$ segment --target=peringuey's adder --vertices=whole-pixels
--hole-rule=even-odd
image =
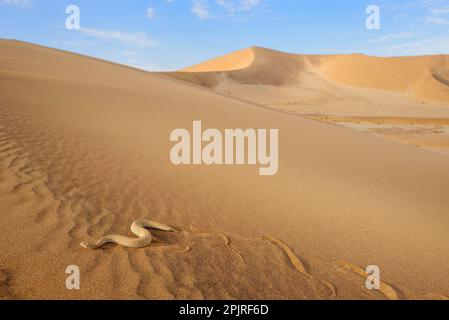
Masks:
[[[121,245],[125,247],[134,248],[142,248],[150,245],[153,239],[151,233],[145,228],[151,229],[170,232],[178,232],[170,227],[153,221],[147,220],[135,220],[131,226],[131,231],[139,238],[130,238],[118,235],[108,235],[102,238],[95,243],[82,242],[81,246],[87,249],[97,249],[108,243],[113,243]]]

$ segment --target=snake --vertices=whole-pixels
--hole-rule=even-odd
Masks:
[[[83,242],[81,244],[82,247],[88,249],[98,249],[106,244],[111,243],[120,245],[125,247],[132,248],[143,248],[148,246],[152,243],[153,239],[151,233],[148,229],[152,229],[161,231],[172,232],[177,232],[176,230],[170,227],[157,222],[152,221],[148,220],[137,220],[132,223],[131,228],[132,233],[134,234],[139,238],[131,238],[119,235],[109,235],[105,236],[100,239],[95,243]]]

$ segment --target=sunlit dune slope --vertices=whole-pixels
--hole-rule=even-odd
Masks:
[[[306,56],[290,54],[257,47],[253,47],[244,50],[229,54],[217,59],[213,60],[182,70],[184,73],[188,73],[193,76],[197,73],[201,73],[205,72],[204,76],[207,77],[209,72],[218,75],[223,72],[232,79],[245,84],[258,84],[281,85],[296,81],[300,73],[309,69],[310,64]]]
[[[253,63],[254,59],[254,51],[251,47],[247,49],[244,49],[219,58],[215,59],[196,65],[184,69],[181,71],[188,72],[204,72],[225,71],[229,71],[241,69],[245,68],[249,66]]]

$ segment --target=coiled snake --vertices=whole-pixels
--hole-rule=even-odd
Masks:
[[[121,245],[126,247],[133,248],[142,248],[150,245],[153,239],[151,233],[145,228],[151,229],[170,232],[178,232],[170,227],[153,221],[145,220],[136,220],[131,226],[131,231],[139,238],[131,238],[118,235],[108,235],[102,238],[95,243],[82,242],[81,246],[87,249],[97,249],[108,243],[113,243]]]

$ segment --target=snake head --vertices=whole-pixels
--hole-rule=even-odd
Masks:
[[[87,242],[83,242],[79,245],[81,245],[81,247],[88,249],[89,249],[89,246]]]

